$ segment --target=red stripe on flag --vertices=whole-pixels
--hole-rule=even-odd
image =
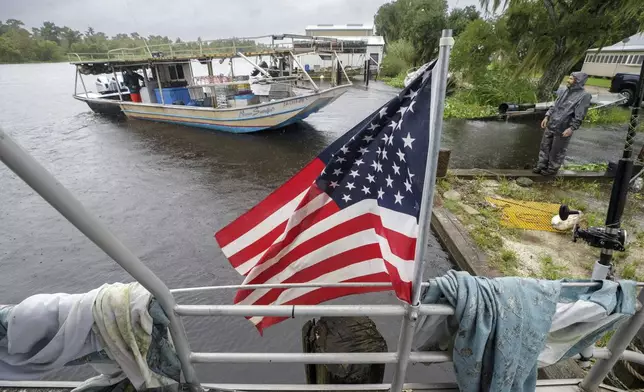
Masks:
[[[412,238],[383,226],[380,218],[376,216],[374,217],[379,221],[374,223],[374,228],[379,235],[387,240],[389,244],[391,252],[395,255],[405,260],[415,260],[415,253],[416,239]]]
[[[236,268],[247,261],[270,248],[276,245],[275,241],[283,234],[287,227],[289,219],[286,220],[262,237],[237,253],[228,257],[229,261],[234,268]],[[323,192],[314,186],[307,193],[294,213],[304,208],[314,199],[324,192]],[[256,265],[260,264],[269,257],[267,252]],[[331,214],[339,209],[330,207],[330,214]],[[278,243],[278,244],[288,239],[288,235]],[[306,218],[297,226],[297,227],[301,226]],[[289,231],[294,231],[294,227]],[[328,203],[327,206],[330,204],[336,204],[334,203]],[[300,233],[297,231],[296,235]]]
[[[378,216],[368,213],[338,224],[325,232],[321,233],[297,246],[288,253],[283,256],[277,263],[268,268],[246,284],[257,284],[264,283],[273,276],[277,274],[302,257],[324,246],[355,233],[366,230],[375,228],[380,232],[383,228]],[[415,249],[416,239],[407,237],[403,235],[389,238],[390,248],[399,250],[409,248]],[[395,245],[390,243],[394,240],[399,242]],[[413,257],[405,259],[413,261]]]
[[[253,243],[235,254],[228,257],[230,264],[235,268],[236,268],[264,251],[271,246],[280,235],[282,235],[287,226],[288,221],[284,221],[284,222]]]
[[[411,303],[411,282],[407,282],[402,280],[399,273],[397,268],[386,260],[385,261],[385,266],[389,274],[389,278],[392,283],[395,292],[398,298],[407,302],[407,303]]]
[[[385,291],[390,291],[390,287],[348,287],[344,288],[320,288],[312,291],[285,303],[282,305],[307,305],[316,304],[349,295]],[[385,282],[389,280],[389,276],[384,272],[382,272],[343,281],[344,282]],[[284,317],[264,317],[256,326],[260,334],[263,334],[263,329],[287,319]]]
[[[232,242],[245,233],[263,221],[309,187],[321,173],[326,165],[322,160],[316,158],[290,179],[284,184],[273,192],[265,199],[247,212],[219,231],[215,234],[215,238],[222,248]]]
[[[378,244],[369,244],[352,249],[333,256],[312,266],[298,271],[279,283],[303,283],[312,281],[319,277],[331,272],[341,269],[350,265],[372,259],[383,258]],[[252,303],[255,305],[264,305],[269,304],[277,300],[278,296],[287,289],[272,289]],[[245,290],[241,289],[237,292],[234,303],[239,303],[249,296],[255,290]],[[388,276],[384,281],[389,281]]]
[[[309,215],[287,233],[283,240],[271,246],[269,250],[265,253],[257,264],[260,265],[278,255],[281,250],[289,246],[301,233],[339,211],[339,207],[332,201]]]

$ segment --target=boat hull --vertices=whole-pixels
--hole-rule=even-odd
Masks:
[[[118,116],[123,114],[121,108],[121,104],[118,100],[105,98],[89,98],[82,95],[75,95],[74,98],[78,100],[86,103],[93,112],[104,115],[111,116]]]
[[[188,126],[235,133],[246,133],[283,127],[300,121],[331,103],[345,92],[349,86],[340,86],[316,93],[243,108],[227,109],[217,109],[187,106],[172,106],[168,105],[122,102],[120,106],[125,115],[130,118]]]

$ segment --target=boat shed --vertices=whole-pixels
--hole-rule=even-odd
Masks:
[[[644,32],[640,32],[619,42],[607,47],[589,49],[586,53],[582,71],[592,76],[603,77],[612,77],[618,73],[629,73],[638,74],[641,66],[644,60]]]
[[[343,25],[325,24],[318,24],[305,27],[306,36],[326,38],[335,40],[330,49],[337,52],[340,59],[345,67],[352,68],[359,68],[364,66],[365,60],[370,59],[372,67],[379,68],[381,62],[383,57],[385,44],[384,37],[375,35],[373,25],[369,24],[347,24]],[[313,56],[307,55],[302,58],[302,62],[304,66],[308,65],[311,70],[317,70],[329,66],[328,62],[318,56]]]

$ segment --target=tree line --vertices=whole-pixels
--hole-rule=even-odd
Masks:
[[[14,19],[9,19],[4,22],[0,21],[0,63],[50,62],[66,60],[66,53],[105,53],[112,49],[121,48],[134,48],[148,46],[153,47],[160,44],[183,43],[180,38],[173,40],[166,36],[152,35],[145,37],[136,32],[128,34],[120,33],[111,37],[90,27],[84,33],[66,26],[58,26],[53,22],[45,21],[42,26],[27,31],[22,21]],[[203,47],[229,47],[233,46],[232,40],[228,39],[202,42]],[[257,45],[254,41],[240,40],[235,40],[235,45],[245,47],[253,47]],[[185,47],[198,48],[201,41],[200,37],[196,43],[188,43]]]
[[[465,84],[479,84],[483,82],[512,84],[517,80],[525,83],[536,79],[534,91],[539,99],[546,99],[569,72],[579,65],[588,49],[610,45],[636,33],[644,27],[644,14],[640,0],[481,0],[481,6],[495,16],[482,17],[473,6],[448,12],[446,0],[396,0],[380,7],[375,18],[376,31],[385,37],[387,55],[383,62],[384,72],[392,76],[404,68],[421,64],[435,57],[438,51],[438,43],[442,28],[452,28],[456,39],[451,60],[451,68]]]

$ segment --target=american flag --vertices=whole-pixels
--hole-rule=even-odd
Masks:
[[[245,277],[244,284],[371,282],[390,282],[400,300],[410,302],[415,250],[429,135],[429,114],[432,65],[427,63],[401,93],[333,143],[301,171],[252,209],[215,234],[216,239],[233,267]],[[235,304],[256,305],[291,305],[314,304],[352,294],[390,290],[386,287],[367,287],[327,288],[240,289],[234,300]],[[251,322],[260,330],[283,320],[277,317],[251,317]]]

